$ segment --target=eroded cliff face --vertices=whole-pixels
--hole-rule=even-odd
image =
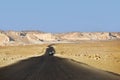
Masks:
[[[5,34],[0,32],[0,45],[5,45],[9,43],[9,37],[5,35]]]
[[[75,41],[78,40],[107,40],[120,39],[120,33],[116,33],[104,32],[73,32],[69,33],[65,33],[59,34],[56,36],[59,36],[60,39],[71,40]]]
[[[15,31],[1,31],[0,34],[0,45],[10,45],[10,44],[14,45],[18,45],[22,44],[20,45],[31,44],[37,44],[47,42],[53,42],[68,41],[73,41],[88,40],[115,40],[120,39],[120,32],[75,32],[63,33],[55,34],[42,32],[36,31],[19,31],[21,32]]]
[[[47,42],[55,41],[55,36],[53,34],[49,33],[36,33],[30,32],[32,33],[27,33],[26,36],[29,41],[29,42],[34,43]]]

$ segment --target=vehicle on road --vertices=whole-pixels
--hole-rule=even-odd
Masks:
[[[55,53],[56,52],[53,46],[52,45],[48,45],[48,49],[47,47],[45,54],[51,56],[53,56]]]

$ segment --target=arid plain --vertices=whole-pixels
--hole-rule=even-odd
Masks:
[[[115,75],[120,75],[120,40],[111,40],[107,41],[81,41],[73,43],[56,43],[53,47],[55,48],[56,52],[55,56],[57,57],[64,58],[71,60],[74,62],[79,63],[77,64],[82,63],[89,66],[106,72]],[[46,43],[48,44],[31,45],[27,45],[11,46],[1,46],[0,49],[0,66],[2,70],[3,68],[7,66],[8,67],[17,63],[23,60],[30,59],[28,58],[34,57],[38,57],[44,55],[45,51],[47,47],[50,43]],[[116,79],[102,79],[102,77],[100,80],[114,80]],[[91,79],[82,79],[85,80],[93,80]],[[28,80],[32,80],[34,79],[30,79]],[[64,79],[62,80],[66,80],[68,79]],[[98,77],[98,80],[100,79]],[[55,80],[60,80],[58,79],[57,79]],[[115,80],[119,80],[120,79],[118,79]],[[1,72],[0,75],[2,74]],[[2,79],[1,77],[0,79]],[[41,78],[40,80],[42,80]],[[72,78],[71,80],[73,80]]]

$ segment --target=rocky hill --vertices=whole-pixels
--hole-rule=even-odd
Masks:
[[[120,39],[120,32],[77,32],[61,33],[55,34],[42,32],[38,31],[0,31],[0,45],[18,45],[33,44],[39,44],[47,42],[60,42],[69,41],[73,41],[88,40],[115,40]]]

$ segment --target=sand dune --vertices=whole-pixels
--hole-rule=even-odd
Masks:
[[[52,56],[50,57],[51,56],[46,56],[42,55],[44,56],[33,57],[25,60],[23,60],[17,63],[0,69],[0,80],[120,80],[120,76],[116,74],[114,74],[100,70],[97,69],[89,66],[85,64],[79,62],[78,64],[76,61],[75,61],[68,59]]]

